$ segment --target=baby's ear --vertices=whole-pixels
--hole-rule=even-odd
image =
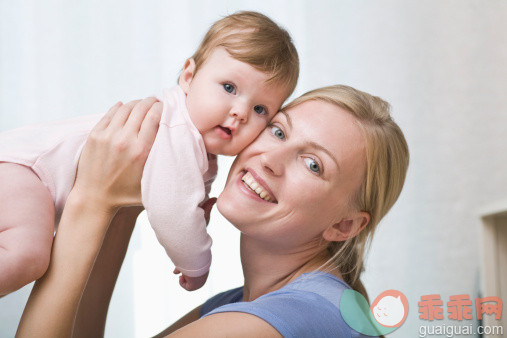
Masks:
[[[186,60],[182,73],[180,75],[178,84],[185,94],[188,94],[189,89],[193,78],[195,74],[195,69],[196,67],[194,59],[190,58]]]
[[[356,212],[334,224],[325,230],[322,236],[327,241],[333,242],[342,241],[352,238],[359,234],[366,226],[370,220],[370,215],[366,212]]]

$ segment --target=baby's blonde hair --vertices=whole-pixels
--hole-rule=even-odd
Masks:
[[[409,163],[409,152],[407,143],[401,130],[391,117],[389,104],[380,98],[344,85],[335,85],[310,91],[297,98],[284,107],[283,111],[307,101],[314,100],[324,101],[343,108],[354,116],[364,135],[366,147],[366,171],[360,188],[350,200],[350,206],[355,209],[366,212],[370,215],[370,222],[358,235],[343,242],[331,242],[328,247],[331,257],[322,268],[332,266],[340,271],[343,278],[351,287],[364,295],[368,299],[366,291],[359,278],[363,268],[363,261],[365,250],[370,245],[377,225],[394,204],[401,193]]]
[[[273,82],[287,87],[287,98],[293,92],[296,86],[299,73],[299,59],[296,49],[288,32],[279,26],[268,17],[260,13],[249,11],[241,11],[227,16],[216,22],[209,29],[197,50],[192,56],[196,66],[196,72],[204,63],[216,47],[223,47],[235,59],[244,62],[261,71],[270,75],[268,82]]]

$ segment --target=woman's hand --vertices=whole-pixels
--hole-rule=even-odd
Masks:
[[[144,165],[156,136],[161,115],[162,105],[152,98],[139,101],[133,101],[124,105],[118,104],[112,107],[100,122],[94,128],[84,148],[79,162],[78,173],[75,184],[66,202],[53,244],[50,265],[45,275],[36,282],[24,311],[17,333],[17,337],[70,337],[79,304],[82,294],[112,218],[120,206],[141,205],[141,194],[140,183]]]
[[[72,193],[79,196],[88,202],[95,201],[94,207],[99,208],[107,212],[114,212],[121,206],[141,205],[141,181],[144,165],[151,149],[157,132],[163,105],[154,98],[147,98],[143,100],[132,101],[124,105],[119,103],[112,107],[97,125],[92,130],[80,157],[76,181]]]

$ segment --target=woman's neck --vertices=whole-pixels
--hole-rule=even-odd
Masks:
[[[243,300],[246,301],[251,301],[267,293],[277,290],[286,285],[305,273],[317,270],[320,267],[330,258],[329,254],[325,247],[321,245],[314,246],[295,252],[274,251],[266,247],[266,243],[253,240],[242,235],[241,238],[241,258],[245,282]]]

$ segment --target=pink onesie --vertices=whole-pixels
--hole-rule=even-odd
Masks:
[[[175,265],[182,273],[190,277],[200,276],[208,272],[211,262],[211,238],[207,233],[203,210],[198,206],[206,200],[217,171],[216,156],[207,154],[201,135],[190,119],[185,102],[185,93],[177,86],[169,90],[167,88],[159,99],[163,104],[163,111],[159,128],[154,144],[145,165],[141,182],[143,204],[147,212],[149,220],[160,242]],[[0,162],[11,162],[29,167],[34,171],[49,190],[55,203],[55,224],[59,221],[66,200],[74,183],[79,156],[89,133],[102,116],[101,114],[81,117],[50,123],[24,127],[0,133]]]

